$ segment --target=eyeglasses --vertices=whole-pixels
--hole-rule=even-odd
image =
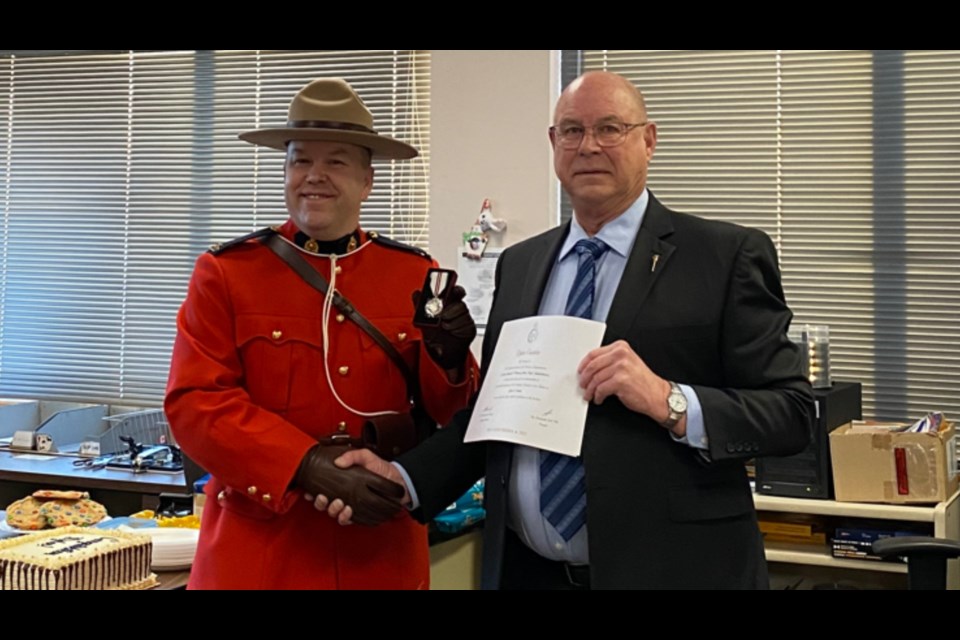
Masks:
[[[612,147],[623,143],[628,133],[635,128],[645,126],[648,122],[632,124],[614,121],[602,123],[589,127],[580,124],[570,123],[565,123],[553,126],[549,129],[559,146],[565,149],[575,149],[579,147],[588,131],[592,133],[598,145],[602,147]]]

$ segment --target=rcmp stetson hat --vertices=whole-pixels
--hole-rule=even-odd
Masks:
[[[239,134],[241,140],[283,151],[291,140],[344,142],[367,148],[375,158],[406,159],[416,157],[418,152],[414,147],[376,132],[373,128],[373,116],[362,100],[347,82],[339,78],[315,79],[298,92],[291,102],[285,127],[260,129]]]

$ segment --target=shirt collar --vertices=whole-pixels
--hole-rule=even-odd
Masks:
[[[312,254],[325,255],[344,255],[353,251],[363,242],[363,234],[359,228],[353,232],[335,240],[329,241],[322,241],[314,240],[291,223],[288,237],[299,247]]]
[[[644,218],[649,201],[649,193],[645,188],[643,193],[625,212],[602,227],[600,231],[595,237],[603,241],[613,251],[623,257],[628,255],[632,247]],[[557,262],[562,261],[571,252],[578,241],[590,237],[573,215],[571,220],[569,233],[558,255]]]

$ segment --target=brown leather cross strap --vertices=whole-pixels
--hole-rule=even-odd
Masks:
[[[400,370],[406,382],[408,398],[412,404],[419,399],[419,382],[399,353],[386,337],[343,296],[335,291],[333,297],[333,305],[377,343]],[[329,288],[328,283],[299,253],[295,248],[274,231],[263,237],[261,241],[298,274],[306,283],[326,296]]]

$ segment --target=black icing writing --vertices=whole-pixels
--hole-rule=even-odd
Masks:
[[[61,536],[63,537],[52,538],[46,542],[38,543],[37,546],[45,548],[59,545],[77,541],[82,541],[83,538],[75,536]]]
[[[105,537],[92,538],[94,539],[85,540],[78,538],[62,538],[57,540],[67,543],[73,542],[73,544],[68,544],[68,546],[45,553],[48,556],[53,556],[80,550],[108,539]],[[53,546],[45,544],[39,546]]]

